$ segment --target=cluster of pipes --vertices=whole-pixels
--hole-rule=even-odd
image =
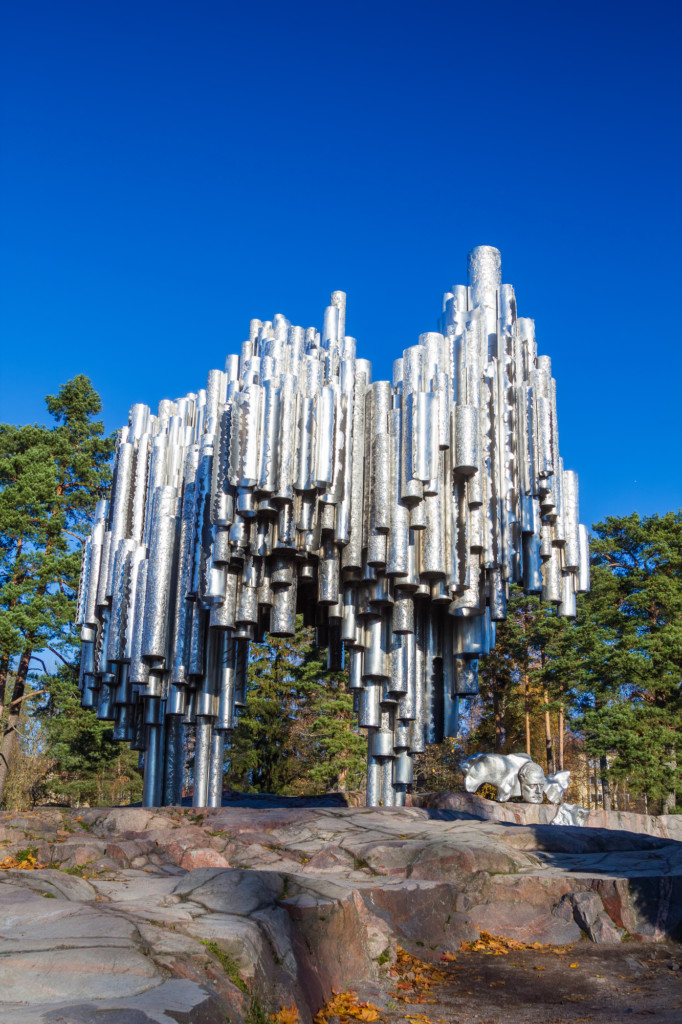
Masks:
[[[368,731],[367,804],[401,805],[413,780],[414,754],[457,734],[459,700],[477,693],[478,658],[490,652],[513,582],[556,606],[559,615],[575,616],[576,594],[589,588],[588,535],[578,520],[578,483],[559,455],[555,386],[549,357],[537,355],[533,321],[517,317],[514,290],[501,282],[499,250],[481,245],[469,255],[469,286],[454,286],[444,297],[438,332],[425,333],[393,364],[393,381],[372,382],[370,362],[356,357],[356,341],[345,334],[345,294],[333,292],[321,332],[294,326],[283,316],[251,322],[250,337],[221,370],[210,370],[206,389],[160,404],[155,416],[146,405],[134,405],[119,437],[110,502],[100,502],[84,555],[77,611],[83,636],[80,681],[83,704],[114,723],[115,737],[144,752],[144,804],[177,804],[182,797],[188,728],[194,729],[194,806],[217,806],[221,802],[225,738],[245,705],[250,641],[295,635],[297,611],[318,628],[317,642],[328,649],[329,668],[347,667],[360,727]]]

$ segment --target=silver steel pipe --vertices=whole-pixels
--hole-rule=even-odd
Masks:
[[[296,327],[282,316],[253,321],[241,350],[209,373],[206,386],[173,401],[163,399],[155,413],[137,403],[119,435],[110,503],[99,502],[83,555],[76,620],[83,628],[80,685],[83,704],[116,723],[116,735],[145,753],[145,802],[178,801],[184,779],[184,723],[196,726],[194,803],[217,801],[223,744],[246,698],[249,642],[257,637],[295,635],[297,611],[316,624],[335,667],[346,649],[361,728],[368,729],[368,803],[401,807],[412,778],[413,755],[457,730],[458,701],[477,692],[478,658],[490,651],[513,582],[553,603],[559,615],[576,615],[576,595],[590,588],[588,531],[579,523],[577,475],[564,467],[559,448],[556,389],[549,357],[538,354],[533,321],[517,317],[515,291],[501,282],[500,253],[480,245],[469,256],[469,285],[455,285],[445,293],[438,331],[425,332],[394,361],[392,380],[372,383],[370,363],[356,357],[356,340],[346,335],[346,295],[334,292],[321,329]]]

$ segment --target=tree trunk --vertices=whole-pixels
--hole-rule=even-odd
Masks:
[[[606,774],[608,767],[608,762],[605,755],[601,755],[599,759],[599,766],[601,787],[602,791],[603,807],[605,811],[612,811],[611,790],[610,783]]]
[[[7,657],[3,657],[0,661],[0,719],[1,719],[5,701],[6,685],[9,668],[9,660]]]
[[[599,782],[597,766],[597,761],[593,758],[590,762],[590,771],[591,773],[590,778],[593,783],[594,789],[594,793],[593,793],[595,804],[595,809],[599,809]]]
[[[526,752],[531,757],[531,737],[530,714],[530,684],[526,665],[526,670],[524,676],[524,696],[525,718]]]
[[[559,709],[558,731],[559,757],[559,769],[563,771],[564,769],[564,732],[565,728],[564,707],[563,700],[562,698]],[[563,686],[561,686],[560,691],[563,697]]]
[[[492,689],[493,699],[494,719],[495,739],[494,748],[496,752],[500,752],[503,748],[504,738],[504,731],[502,717],[500,695],[497,686],[493,683]]]
[[[667,793],[664,803],[662,813],[667,815],[672,813],[676,806],[676,795],[674,789]],[[665,762],[667,767],[671,769],[671,773],[675,772],[677,768],[677,763],[674,752],[673,747],[666,747],[665,753],[669,759]]]
[[[10,666],[10,658],[12,653],[11,651],[0,658],[0,721],[1,721],[5,703],[7,678]],[[23,548],[23,537],[19,537],[17,541],[17,545],[14,562],[14,567],[11,580],[12,584],[17,584],[25,574],[17,572],[17,567]],[[17,603],[16,598],[8,603],[8,609],[12,609]]]
[[[2,735],[0,739],[0,805],[3,798],[8,774],[10,757],[16,741],[16,727],[20,719],[22,707],[21,699],[24,695],[31,655],[31,649],[25,649],[21,656],[10,701],[3,720]]]
[[[549,699],[548,688],[544,687],[544,698],[545,712],[544,710],[545,726],[546,754],[547,772],[552,774],[555,770],[554,752],[551,731],[551,722],[549,706]]]

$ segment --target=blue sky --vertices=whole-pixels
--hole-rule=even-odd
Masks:
[[[379,378],[390,374],[391,361],[424,330],[434,329],[443,289],[465,279],[467,250],[480,243],[502,249],[504,279],[515,285],[521,314],[535,317],[541,351],[551,356],[558,381],[561,442],[565,463],[580,473],[582,518],[589,524],[609,514],[663,512],[680,506],[680,37],[682,9],[679,3],[468,3],[370,4],[184,2],[148,0],[100,2],[9,0],[0,17],[0,238],[1,418],[15,422],[44,418],[43,397],[77,372],[89,375],[103,398],[106,424],[112,429],[124,422],[131,402],[173,397],[204,385],[207,371],[240,347],[251,317],[283,313],[296,323],[317,325],[333,288],[349,292],[348,327]]]

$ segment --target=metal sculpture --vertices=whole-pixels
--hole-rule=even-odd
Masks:
[[[560,615],[575,615],[576,593],[589,589],[588,538],[578,519],[578,476],[564,469],[559,453],[555,388],[548,356],[537,356],[533,320],[517,318],[513,287],[501,284],[499,250],[481,245],[469,255],[469,284],[445,293],[438,332],[425,333],[394,362],[393,381],[372,382],[370,362],[356,358],[356,340],[345,333],[345,294],[333,292],[321,332],[291,325],[283,316],[251,323],[250,337],[221,370],[210,370],[206,389],[160,404],[156,416],[144,405],[134,405],[119,437],[110,503],[101,502],[84,553],[77,621],[82,625],[81,691],[83,704],[115,723],[115,736],[144,752],[144,804],[178,803],[182,792],[185,726],[195,729],[194,804],[216,806],[221,798],[224,741],[245,701],[249,642],[264,635],[293,636],[297,611],[317,626],[332,666],[347,660],[360,724],[368,735],[367,804],[400,805],[412,781],[414,754],[457,733],[459,700],[477,693],[477,660],[495,644],[495,623],[505,618],[508,584],[517,583],[555,605]]]
[[[563,803],[558,809],[556,814],[550,823],[552,825],[565,825],[579,827],[585,827],[590,815],[590,810],[574,803]]]
[[[462,763],[465,790],[470,793],[475,793],[483,784],[490,784],[496,788],[498,802],[506,802],[514,797],[522,797],[528,803],[542,803],[545,795],[551,803],[559,804],[569,786],[570,771],[562,770],[546,776],[541,766],[534,762],[527,753],[507,754],[488,753],[474,755]]]

